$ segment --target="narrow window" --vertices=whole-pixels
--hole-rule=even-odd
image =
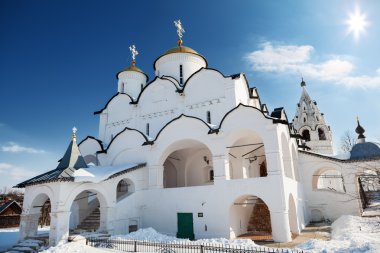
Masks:
[[[212,168],[209,172],[209,181],[212,181],[210,182],[214,181],[214,171]]]
[[[140,91],[144,90],[143,89],[143,84],[141,84],[141,90]]]
[[[146,135],[149,136],[149,129],[150,131],[149,127],[149,123],[147,123],[146,126]]]
[[[303,121],[306,122],[306,118],[304,118]]]
[[[211,124],[211,115],[210,111],[207,111],[207,123]]]
[[[180,66],[180,85],[184,84],[183,83],[183,69],[181,64]]]
[[[317,117],[316,115],[316,120],[319,121],[318,115]]]

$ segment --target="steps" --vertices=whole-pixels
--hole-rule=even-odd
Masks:
[[[268,208],[266,205],[261,199],[257,198],[256,202],[253,209],[248,225],[247,231],[250,232],[262,232],[271,234],[272,231],[271,226],[270,213]]]
[[[99,228],[100,222],[100,211],[98,206],[93,212],[89,215],[77,226],[76,230],[95,231]]]
[[[32,239],[27,239],[19,242],[6,252],[11,253],[21,253],[19,252],[28,253],[33,253],[38,252],[44,249],[45,245],[44,241]]]

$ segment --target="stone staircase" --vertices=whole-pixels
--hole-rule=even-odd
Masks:
[[[4,252],[11,253],[22,253],[20,252],[27,253],[32,253],[39,252],[45,249],[46,249],[47,244],[43,241],[41,240],[31,239],[27,239],[19,242],[10,249],[7,251]]]
[[[264,202],[259,198],[250,201],[255,201],[255,204],[248,224],[247,231],[252,233],[253,232],[259,232],[271,234],[272,231],[271,226],[270,213],[268,208]]]
[[[100,213],[99,206],[89,215],[77,226],[76,231],[84,231],[82,230],[89,231],[95,231],[99,228],[100,222]]]

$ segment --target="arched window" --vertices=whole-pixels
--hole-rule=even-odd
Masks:
[[[316,115],[316,120],[319,121],[318,115],[317,117]]]
[[[128,194],[128,188],[129,184],[124,180],[122,180],[118,183],[117,188],[117,198],[119,198],[123,196]]]
[[[143,89],[143,84],[141,84],[141,88],[140,91],[144,90]]]
[[[303,130],[302,132],[302,136],[304,140],[308,142],[309,140],[310,142],[310,134],[309,130]]]
[[[180,85],[184,84],[183,83],[183,68],[181,64],[180,66]]]
[[[324,131],[320,128],[318,128],[318,132],[319,140],[326,140],[326,136]]]
[[[207,111],[207,123],[211,124],[211,115],[210,111]]]
[[[303,118],[304,124],[306,122],[306,118]]]

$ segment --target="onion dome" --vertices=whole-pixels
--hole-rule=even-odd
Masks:
[[[184,32],[185,32],[181,23],[180,20],[173,22],[177,28],[178,40],[178,46],[170,49],[155,60],[154,65],[154,69],[157,76],[169,76],[175,78],[181,86],[185,83],[190,76],[202,68],[206,68],[208,66],[207,61],[203,56],[191,48],[181,45],[183,44],[182,37]]]
[[[126,93],[134,99],[138,97],[141,91],[146,85],[148,81],[148,77],[141,69],[136,66],[136,61],[135,59],[138,54],[135,45],[129,46],[132,56],[132,65],[127,67],[121,71],[117,73],[116,78],[117,76],[118,82],[118,93]]]
[[[149,79],[149,78],[140,68],[136,67],[135,62],[134,60],[132,63],[133,64],[129,66],[120,71],[116,74],[117,79],[119,79],[119,74],[123,72],[138,72],[144,75],[145,75],[146,79],[146,83]]]
[[[358,124],[355,130],[355,131],[358,135],[358,139],[363,139],[365,138],[364,134],[365,130],[360,124],[359,119],[357,119],[357,124]]]
[[[302,77],[302,80],[300,84],[301,88],[302,87],[306,86],[306,83],[303,79]]]

